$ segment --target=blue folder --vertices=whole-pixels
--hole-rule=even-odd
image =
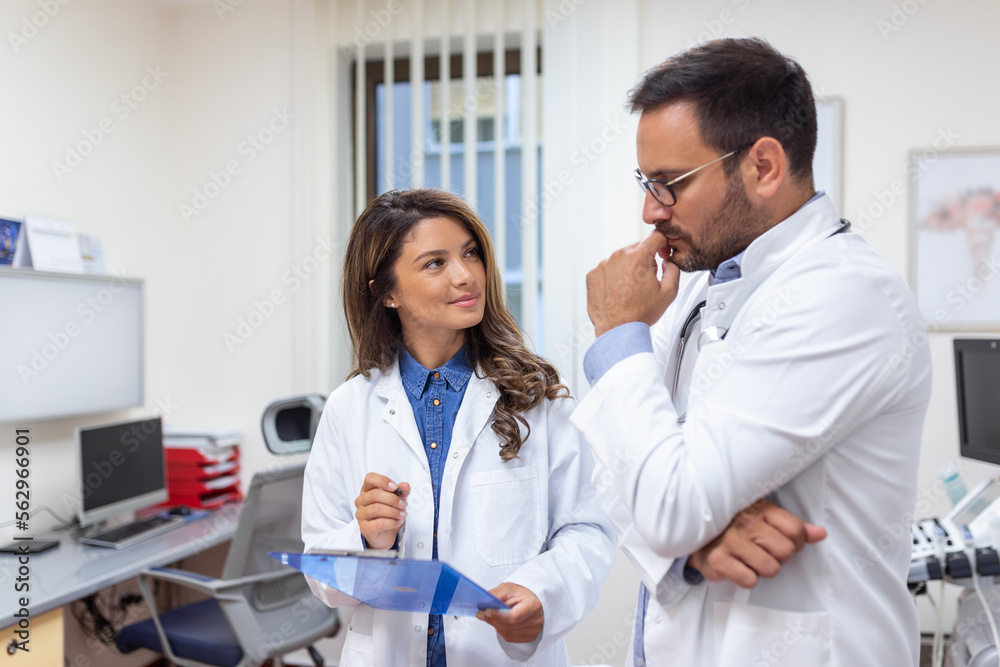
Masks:
[[[470,579],[443,562],[363,555],[358,552],[304,554],[285,552],[268,552],[271,557],[306,574],[363,603],[375,608],[387,610],[461,616],[474,616],[478,611],[491,608],[508,609],[506,605]]]

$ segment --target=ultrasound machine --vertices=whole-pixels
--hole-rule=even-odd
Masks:
[[[934,635],[932,663],[935,667],[943,664],[955,667],[995,667],[998,663],[998,638],[997,621],[1000,616],[1000,586],[994,586],[994,576],[1000,573],[1000,480],[990,479],[971,490],[943,517],[914,522],[911,527],[913,546],[908,583],[913,594],[927,594],[930,581],[940,581],[936,605],[938,627]],[[954,347],[961,457],[1000,465],[1000,340],[980,339],[955,339]],[[941,625],[945,581],[965,588],[959,599],[958,616],[949,647],[945,650]]]

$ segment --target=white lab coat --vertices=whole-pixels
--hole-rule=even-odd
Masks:
[[[599,508],[590,481],[594,461],[568,419],[576,403],[572,399],[546,400],[524,415],[532,429],[517,458],[505,464],[500,457],[500,439],[492,429],[492,414],[498,395],[495,384],[473,373],[458,413],[442,480],[438,537],[439,558],[489,590],[505,581],[526,587],[540,598],[545,616],[541,638],[530,644],[510,644],[501,639],[490,625],[471,617],[444,617],[448,665],[512,665],[520,662],[547,667],[570,665],[562,637],[594,607],[614,558],[613,528]],[[354,504],[367,472],[376,472],[412,486],[400,542],[401,556],[429,560],[432,554],[433,494],[425,450],[396,363],[383,374],[375,369],[368,381],[358,375],[337,389],[326,404],[305,473],[302,531],[306,549],[363,549]],[[340,665],[426,667],[427,614],[388,612],[362,605],[354,609]],[[358,603],[311,579],[312,591],[332,606]]]
[[[905,584],[910,555],[910,530],[923,422],[930,395],[930,361],[926,335],[912,294],[898,274],[855,233],[834,234],[841,224],[829,199],[822,196],[755,240],[744,254],[741,279],[709,287],[706,273],[687,285],[653,331],[654,353],[632,355],[613,366],[581,402],[573,418],[597,457],[594,486],[619,535],[621,547],[652,594],[643,637],[647,665],[857,667],[863,665],[917,665],[919,633],[917,615]],[[691,554],[722,532],[737,512],[764,495],[805,520],[828,528],[827,539],[796,554],[774,579],[763,579],[749,593],[726,581],[689,586],[667,573],[674,559]],[[679,425],[671,394],[681,322],[701,299],[707,299],[700,330],[715,326],[729,329],[724,341],[705,344],[693,363],[686,424]],[[697,325],[688,349],[698,346]]]

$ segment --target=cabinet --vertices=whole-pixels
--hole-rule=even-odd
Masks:
[[[20,641],[15,634],[19,628],[14,626],[0,630],[0,640],[4,649],[0,655],[0,665],[15,667],[49,667],[63,664],[63,608],[57,608],[39,616],[30,618],[28,630],[28,652],[17,650],[11,655],[10,641]]]

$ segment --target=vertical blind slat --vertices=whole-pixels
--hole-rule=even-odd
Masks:
[[[494,4],[497,12],[496,27],[494,35],[493,60],[494,82],[495,86],[494,101],[494,222],[493,235],[498,265],[502,275],[506,270],[506,207],[505,152],[507,140],[505,129],[505,75],[504,38],[505,12],[503,0],[495,0]]]
[[[475,93],[476,81],[476,0],[466,0],[467,23],[464,39],[463,65],[464,98],[463,102],[464,114],[463,124],[464,140],[464,192],[466,201],[474,210],[478,210],[476,180],[477,176],[476,127],[477,106]]]
[[[424,186],[424,125],[425,121],[424,96],[424,4],[423,0],[414,0],[413,5],[414,14],[412,43],[411,74],[411,147],[410,159],[412,170],[412,187],[418,188]]]
[[[386,191],[391,190],[395,187],[394,122],[394,48],[391,21],[386,27],[386,41],[384,50],[385,68],[385,149],[384,168]]]
[[[360,215],[365,206],[367,198],[367,172],[366,107],[365,62],[365,45],[362,40],[358,40],[357,45],[355,87],[356,110],[355,135],[355,209],[356,215]],[[365,14],[365,0],[357,0],[358,21],[362,21]]]
[[[522,123],[522,151],[521,155],[522,175],[522,261],[523,281],[521,323],[530,339],[537,342],[538,324],[538,221],[539,207],[537,185],[538,138],[537,133],[537,41],[536,32],[537,12],[535,0],[524,0],[525,10],[525,20],[521,43]]]
[[[451,77],[450,64],[450,27],[449,20],[451,8],[449,0],[442,0],[442,29],[440,65],[441,102],[442,108],[441,133],[441,189],[450,190],[451,173],[450,142],[450,118],[451,94],[450,81]]]

